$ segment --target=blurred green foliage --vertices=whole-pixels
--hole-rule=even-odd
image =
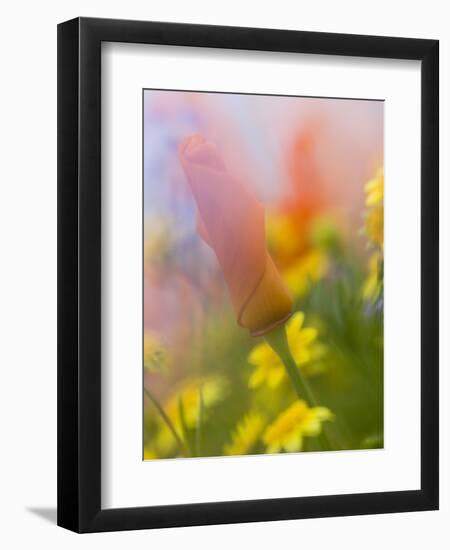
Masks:
[[[296,299],[295,310],[305,312],[305,325],[317,328],[319,341],[325,345],[326,353],[320,360],[320,369],[311,363],[302,368],[319,405],[327,407],[334,415],[334,420],[323,425],[333,450],[380,448],[383,444],[383,299],[382,292],[374,302],[363,298],[362,289],[366,275],[364,264],[360,257],[344,252],[342,246],[333,245],[331,255],[331,267],[327,276],[311,285],[307,294]],[[231,310],[219,315],[213,309],[206,314],[202,339],[185,352],[185,356],[192,373],[199,380],[198,391],[201,400],[202,380],[214,377],[226,381],[226,388],[211,406],[200,401],[199,417],[193,425],[188,425],[181,414],[172,413],[172,420],[180,436],[188,440],[191,456],[222,456],[227,445],[232,442],[236,427],[246,414],[252,411],[258,412],[268,424],[297,399],[288,378],[275,388],[264,385],[257,388],[249,388],[248,381],[253,368],[248,362],[248,356],[253,347],[264,339],[251,337],[237,325]],[[144,447],[152,457],[167,458],[183,455],[152,403],[146,399],[144,419]],[[305,437],[303,451],[319,451],[324,449],[320,437]],[[249,454],[265,453],[266,448],[260,436],[248,449]],[[147,372],[146,384],[150,388],[158,376],[168,376],[170,381],[171,373]],[[180,391],[178,411],[183,411],[183,392]]]

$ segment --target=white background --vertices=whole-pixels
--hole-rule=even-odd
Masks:
[[[0,220],[1,250],[0,295],[2,331],[0,362],[3,375],[0,390],[0,513],[1,523],[0,540],[5,548],[41,547],[54,548],[98,548],[99,543],[114,548],[203,548],[242,548],[250,544],[269,549],[281,544],[322,548],[368,549],[401,544],[410,548],[422,548],[431,544],[436,548],[447,548],[449,543],[450,497],[449,461],[450,455],[450,376],[447,368],[450,358],[448,335],[450,327],[448,283],[441,286],[441,442],[441,511],[435,512],[295,521],[258,524],[78,536],[54,527],[56,496],[56,23],[78,15],[193,22],[401,36],[439,38],[441,44],[441,281],[450,279],[450,195],[448,190],[450,137],[450,21],[444,1],[395,2],[382,0],[370,4],[356,1],[288,2],[197,1],[133,2],[69,0],[63,3],[33,2],[9,4],[7,13],[3,11],[1,39],[2,72],[0,129],[2,141]]]
[[[102,507],[107,508],[217,501],[419,489],[420,484],[420,228],[417,222],[420,218],[420,62],[272,53],[224,51],[142,45],[104,44],[102,56],[102,212],[103,318],[110,321],[103,326],[102,370]],[[385,142],[384,169],[386,181],[385,206],[385,362],[384,366],[385,412],[384,449],[354,452],[291,454],[234,458],[222,457],[182,460],[142,461],[142,277],[142,160],[137,153],[142,150],[142,87],[156,88],[277,93],[384,99],[384,120]],[[402,211],[401,232],[398,221],[398,211]],[[404,208],[406,188],[408,191],[408,207]],[[404,381],[408,379],[408,392],[404,391]]]

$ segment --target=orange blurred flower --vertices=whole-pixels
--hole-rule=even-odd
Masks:
[[[179,149],[180,159],[198,208],[198,230],[203,239],[213,248],[222,270],[236,315],[239,324],[249,329],[253,335],[263,334],[286,321],[291,316],[292,298],[266,249],[264,213],[263,208],[254,195],[237,180],[230,175],[215,146],[208,142],[201,136],[195,135],[184,140]]]
[[[324,185],[320,171],[315,158],[317,143],[317,134],[320,130],[317,123],[311,123],[299,133],[298,133],[288,154],[287,161],[290,180],[290,187],[286,196],[281,205],[281,209],[284,213],[289,214],[300,221],[308,221],[322,211],[326,205]]]
[[[318,225],[326,218],[328,224],[334,225],[331,220],[325,217],[328,207],[325,197],[326,195],[320,171],[315,158],[317,125],[310,122],[296,137],[287,155],[288,181],[284,195],[270,215],[268,221],[268,236],[271,252],[279,265],[290,290],[296,295],[301,296],[306,292],[311,282],[315,282],[325,276],[329,267],[327,251],[318,245],[314,236]]]

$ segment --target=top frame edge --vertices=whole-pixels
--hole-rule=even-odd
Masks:
[[[386,58],[391,59],[422,60],[439,49],[439,40],[433,39],[367,35],[253,27],[210,25],[191,23],[115,19],[85,17],[81,16],[58,24],[62,26],[78,21],[80,39],[91,44],[104,41],[130,43],[200,47],[312,54]]]

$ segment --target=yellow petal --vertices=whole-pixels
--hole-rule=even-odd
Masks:
[[[311,360],[311,354],[308,349],[305,348],[299,345],[296,349],[292,350],[293,355],[297,365],[301,365],[307,363]]]
[[[155,459],[157,458],[156,454],[153,450],[146,448],[144,448],[144,460],[150,460]]]
[[[313,415],[307,415],[309,416],[303,420],[302,425],[302,434],[309,436],[316,436],[320,434],[321,430],[321,424],[318,418]]]
[[[334,416],[332,412],[327,408],[318,406],[319,407],[313,407],[311,410],[318,419],[322,421],[326,420],[330,420],[334,418]]]
[[[312,436],[316,436],[320,434],[321,430],[321,422],[333,419],[333,415],[329,409],[325,407],[312,407],[308,412],[302,423],[302,431],[304,435]]]
[[[258,365],[270,363],[271,364],[275,364],[279,362],[279,358],[268,344],[262,343],[253,348],[248,357],[248,362],[253,365],[258,366]]]
[[[272,454],[279,453],[280,449],[281,451],[281,446],[277,443],[275,443],[270,445],[269,445],[266,450],[267,455],[268,454]]]
[[[261,366],[254,370],[249,379],[248,384],[250,388],[255,388],[262,384],[264,381],[266,377],[266,373],[267,369],[265,369],[265,368]]]
[[[302,436],[300,431],[296,429],[295,433],[291,434],[290,436],[285,438],[283,441],[283,446],[285,450],[289,452],[293,452],[300,451],[302,448]]]
[[[283,379],[285,375],[285,373],[284,369],[281,365],[280,367],[273,367],[268,374],[267,382],[269,387],[271,388],[275,388],[279,386]]]
[[[291,318],[287,324],[288,339],[291,335],[295,336],[296,333],[301,330],[302,324],[303,326],[304,318],[305,316],[303,312],[299,311],[297,311]]]
[[[312,327],[308,327],[301,330],[300,334],[300,338],[301,344],[305,346],[306,345],[314,341],[317,337],[318,333],[317,329]]]

